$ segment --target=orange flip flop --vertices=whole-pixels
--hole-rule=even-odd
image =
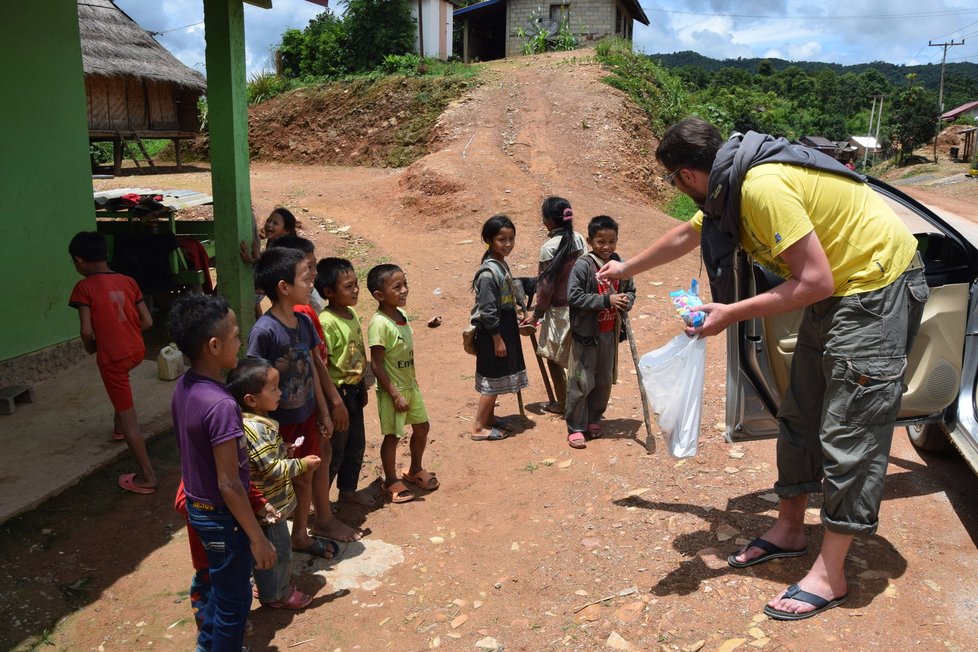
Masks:
[[[402,469],[402,479],[428,491],[433,491],[438,489],[440,485],[435,473],[429,472],[423,469],[413,474],[409,473],[409,469]]]
[[[134,479],[138,474],[134,473],[120,475],[118,479],[118,484],[121,488],[133,493],[140,494],[151,494],[156,491],[156,487],[143,487],[135,484]]]
[[[392,503],[403,503],[412,501],[416,496],[402,481],[398,480],[390,485],[385,487],[385,491],[387,492]]]

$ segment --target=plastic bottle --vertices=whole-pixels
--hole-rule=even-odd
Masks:
[[[175,380],[182,374],[185,368],[183,355],[176,346],[174,342],[162,348],[157,358],[158,370],[158,375],[161,380]]]

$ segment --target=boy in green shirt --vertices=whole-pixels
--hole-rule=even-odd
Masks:
[[[424,490],[433,491],[440,486],[435,474],[425,470],[422,465],[429,429],[428,417],[420,390],[417,386],[414,367],[413,332],[401,307],[406,305],[408,286],[404,272],[394,264],[382,264],[372,268],[367,275],[367,286],[373,297],[378,300],[379,306],[368,327],[368,341],[371,353],[371,369],[377,380],[377,401],[381,428],[384,438],[381,448],[381,458],[385,476],[384,486],[393,503],[411,502],[417,495],[404,483],[409,482]],[[404,435],[404,425],[412,425],[410,444],[411,465],[398,478],[396,470],[396,451],[398,442]]]
[[[353,307],[358,304],[359,286],[355,271],[349,260],[329,256],[318,262],[315,289],[329,302],[319,316],[328,353],[326,367],[349,415],[348,425],[344,431],[335,431],[331,438],[332,458],[329,470],[331,483],[336,478],[340,501],[370,506],[375,505],[375,496],[366,490],[358,491],[357,486],[360,477],[365,449],[364,408],[368,402],[364,376],[367,360],[360,318]]]

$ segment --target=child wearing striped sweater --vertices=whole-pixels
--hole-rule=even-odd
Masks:
[[[265,517],[261,525],[265,535],[276,549],[276,565],[270,569],[253,571],[259,600],[264,606],[294,610],[303,609],[311,603],[313,597],[295,589],[289,574],[291,560],[291,537],[286,520],[296,508],[296,499],[292,479],[306,472],[313,472],[321,463],[319,456],[311,455],[300,458],[289,457],[290,450],[279,434],[278,422],[268,417],[268,413],[277,409],[281,394],[278,371],[266,360],[259,358],[246,358],[228,375],[228,388],[243,410],[243,427],[246,435],[251,478],[266,499],[277,511],[277,517]],[[331,558],[338,548],[334,542],[316,539],[316,544],[321,550],[320,556]]]

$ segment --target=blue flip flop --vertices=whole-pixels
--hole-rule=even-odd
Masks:
[[[800,589],[797,584],[793,584],[785,591],[783,598],[792,599],[810,604],[816,607],[814,610],[802,613],[791,612],[775,609],[767,605],[764,608],[764,613],[773,619],[790,621],[807,619],[846,602],[848,594],[829,600]]]
[[[729,556],[727,561],[730,566],[736,568],[743,568],[756,565],[778,558],[786,558],[804,556],[807,551],[807,547],[800,550],[787,550],[762,538],[755,538],[741,550],[745,551],[752,547],[756,547],[765,551],[763,555],[745,562],[741,562],[737,561],[736,556],[739,552]]]

